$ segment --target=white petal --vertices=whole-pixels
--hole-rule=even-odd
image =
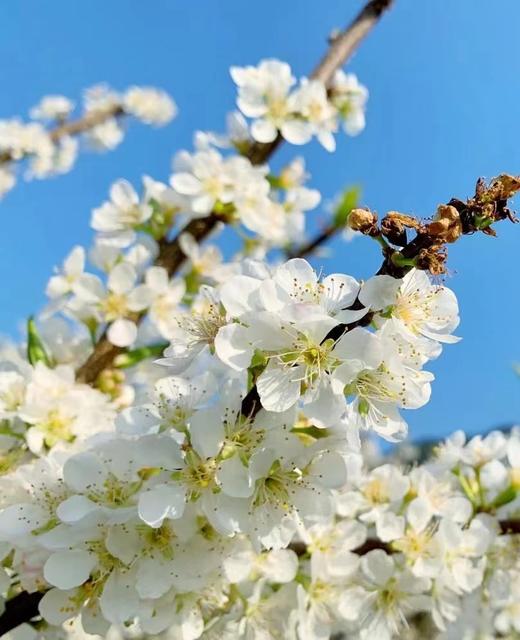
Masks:
[[[314,459],[310,467],[309,472],[316,477],[318,481],[322,486],[333,489],[339,489],[346,483],[346,466],[343,458],[338,452],[331,452],[321,454]]]
[[[271,581],[277,583],[287,583],[293,581],[298,569],[298,558],[295,552],[289,549],[279,549],[268,553],[261,565],[261,569],[264,574]]]
[[[253,354],[253,348],[248,339],[248,332],[246,328],[236,323],[233,323],[220,328],[215,338],[214,343],[216,353],[220,360],[236,371],[242,371],[248,368]]]
[[[254,139],[255,140],[261,143],[269,143],[276,139],[277,134],[277,130],[271,121],[263,119],[257,119],[252,123],[251,128],[251,134]]]
[[[241,461],[239,455],[234,456],[222,462],[217,473],[217,479],[223,491],[229,496],[237,498],[243,498],[250,497],[254,490],[254,483],[248,469]]]
[[[86,496],[78,495],[73,495],[61,503],[58,507],[56,513],[62,522],[69,523],[75,523],[91,513],[96,511],[99,509],[98,505],[90,500]]]
[[[406,512],[406,516],[410,524],[416,532],[420,532],[424,530],[431,518],[432,514],[427,502],[427,501],[419,497],[411,501]]]
[[[137,275],[134,267],[130,264],[126,262],[123,262],[116,265],[111,271],[108,277],[107,284],[110,291],[120,295],[128,293],[134,285],[137,278]]]
[[[139,498],[138,509],[139,517],[150,526],[156,528],[161,526],[165,518],[170,518],[175,519],[181,517],[184,511],[185,505],[185,491],[181,486],[161,484],[156,486],[149,490],[142,493]]]
[[[80,493],[86,493],[90,490],[97,488],[101,490],[107,475],[107,471],[97,456],[90,452],[82,452],[71,457],[65,462],[63,470],[63,475],[65,483],[72,489]]]
[[[51,555],[45,564],[43,572],[45,579],[52,585],[64,590],[79,586],[88,580],[91,572],[96,565],[96,558],[86,551],[80,550],[71,550],[69,551],[60,551]]]
[[[43,597],[38,606],[40,614],[49,624],[59,626],[67,620],[77,615],[78,606],[76,597],[77,595],[76,590],[63,590],[55,588],[48,591]]]
[[[217,408],[209,409],[196,412],[190,419],[189,423],[192,443],[196,451],[204,457],[209,457],[216,456],[222,446],[225,434],[222,420],[221,411]]]
[[[281,128],[282,135],[289,143],[297,145],[305,144],[310,141],[312,134],[312,128],[308,123],[297,120],[292,120],[284,123]]]
[[[141,598],[145,599],[150,598],[155,599],[160,597],[166,593],[171,587],[173,583],[171,575],[172,573],[172,564],[165,562],[160,562],[154,559],[145,557],[140,560],[137,572],[136,589]]]
[[[260,397],[262,406],[269,411],[282,412],[293,406],[298,400],[300,396],[301,379],[303,371],[303,367],[298,366],[288,370],[280,368],[271,359],[269,363],[257,380],[257,387]]]
[[[113,203],[119,208],[125,210],[137,205],[139,201],[137,194],[131,184],[125,180],[119,180],[113,184],[110,190],[110,196]]]
[[[382,550],[377,549],[367,553],[361,560],[362,568],[365,575],[374,583],[381,586],[387,583],[394,573],[395,567],[393,559]]]
[[[132,345],[135,341],[137,337],[137,328],[134,322],[128,319],[120,318],[113,322],[108,329],[107,334],[108,340],[114,345],[120,347],[126,347]]]
[[[176,173],[171,177],[170,182],[171,186],[179,193],[184,195],[193,196],[199,194],[201,190],[201,183],[196,177],[189,173]]]
[[[402,281],[386,275],[381,275],[372,277],[362,285],[359,295],[360,302],[365,306],[373,310],[379,310],[391,305],[395,302],[398,290],[402,284]]]

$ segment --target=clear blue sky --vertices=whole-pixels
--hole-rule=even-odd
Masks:
[[[181,115],[166,129],[157,131],[140,125],[133,126],[121,148],[107,155],[83,155],[72,173],[58,179],[18,186],[0,205],[1,226],[0,255],[0,333],[16,336],[19,321],[42,306],[46,279],[74,243],[89,243],[89,211],[103,200],[111,181],[124,176],[136,184],[143,173],[166,180],[173,151],[190,146],[194,128],[222,130],[225,112],[234,106],[234,90],[227,71],[231,64],[254,64],[263,57],[278,57],[291,63],[297,75],[306,73],[323,52],[328,32],[345,24],[363,3],[356,0],[263,0],[257,3],[233,0],[186,2],[182,0],[91,0],[84,2],[21,0],[0,5],[0,118],[25,113],[43,94],[62,93],[75,99],[86,86],[105,80],[120,90],[133,83],[159,85],[175,96]],[[520,42],[518,38],[519,0],[437,0],[433,2],[399,0],[349,65],[370,89],[367,130],[356,140],[340,136],[337,154],[330,155],[315,144],[304,147],[314,184],[329,198],[348,182],[364,185],[363,203],[381,212],[390,209],[428,216],[441,201],[471,194],[477,176],[491,177],[501,172],[520,173],[519,152]],[[432,368],[437,375],[432,402],[425,408],[408,414],[413,436],[444,435],[459,427],[473,432],[520,419],[520,385],[511,368],[520,353],[517,327],[520,307],[517,279],[520,229],[503,224],[497,238],[469,237],[450,249],[450,286],[457,292],[462,310],[461,343],[448,349]],[[328,271],[341,270],[365,278],[375,270],[380,259],[376,247],[363,239],[348,245],[335,241],[335,258],[317,261]],[[280,159],[303,150],[285,147]]]

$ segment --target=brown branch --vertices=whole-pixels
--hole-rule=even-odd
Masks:
[[[314,252],[319,247],[326,242],[336,233],[342,228],[336,224],[329,223],[325,228],[310,241],[295,249],[289,251],[288,256],[290,258],[302,258]]]
[[[73,121],[63,123],[48,132],[52,142],[56,143],[65,137],[81,134],[110,119],[110,118],[122,116],[126,113],[121,105],[115,105],[108,109],[87,114],[81,118]],[[17,161],[8,150],[0,154],[0,164],[4,164],[10,162]]]
[[[393,0],[371,0],[344,31],[336,37],[325,55],[311,75],[312,78],[319,79],[327,85],[331,82],[334,74],[351,56],[361,41],[377,23],[384,11],[390,7]],[[214,213],[207,217],[191,221],[172,241],[164,240],[160,242],[160,252],[155,264],[166,267],[171,275],[178,270],[185,258],[179,243],[180,233],[189,232],[200,242],[205,239],[214,228],[218,220],[218,215]],[[99,340],[90,356],[77,372],[77,380],[93,384],[103,369],[109,367],[113,361],[123,350],[111,344],[104,333]],[[269,144],[253,143],[245,155],[254,164],[264,164],[283,141],[280,135],[276,140]],[[139,320],[140,315],[131,318]]]
[[[44,594],[40,592],[36,592],[30,593],[23,591],[5,603],[5,609],[0,618],[0,637],[21,624],[29,621],[39,615],[38,605]]]

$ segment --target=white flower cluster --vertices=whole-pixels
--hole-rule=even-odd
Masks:
[[[112,150],[123,140],[124,134],[121,116],[126,115],[132,116],[146,124],[163,126],[175,117],[177,109],[173,100],[163,91],[150,87],[131,87],[121,95],[105,85],[98,85],[85,91],[82,115],[85,125],[68,130],[67,126],[75,108],[75,104],[63,95],[46,95],[30,112],[31,122],[26,123],[19,119],[0,120],[0,197],[12,189],[16,182],[16,165],[21,160],[27,160],[26,177],[40,179],[70,171],[78,155],[79,143],[75,134],[79,131],[90,146],[99,150]]]
[[[0,539],[8,561],[6,580],[14,571],[25,590],[47,589],[39,609],[50,626],[45,637],[56,637],[62,623],[79,615],[84,631],[105,636],[109,629],[131,629],[141,637],[163,633],[186,640],[225,638],[286,638],[313,640],[339,633],[362,640],[398,638],[414,616],[428,616],[437,631],[428,637],[451,638],[465,612],[472,617],[470,625],[494,639],[519,630],[518,595],[520,568],[515,537],[505,535],[501,523],[519,512],[520,432],[514,431],[509,438],[498,432],[467,442],[459,432],[440,447],[432,459],[406,474],[397,463],[367,469],[359,453],[338,444],[342,436],[334,429],[318,440],[296,427],[262,411],[254,421],[240,416],[239,399],[233,384],[226,385],[220,403],[207,405],[201,376],[189,386],[180,378],[163,378],[156,384],[154,405],[124,412],[118,420],[118,433],[98,438],[77,452],[57,452],[18,469],[1,481],[3,509],[0,513]],[[470,611],[477,599],[487,603],[479,617]]]
[[[179,152],[169,186],[145,176],[141,196],[123,179],[112,185],[108,200],[92,212],[91,225],[96,235],[90,252],[77,245],[46,285],[49,304],[40,318],[28,320],[26,345],[0,348],[0,596],[10,601],[21,592],[42,592],[37,629],[27,624],[13,633],[16,640],[104,638],[163,638],[167,640],[323,640],[341,637],[362,640],[399,638],[421,623],[431,638],[510,637],[520,634],[520,563],[515,533],[520,532],[520,430],[467,439],[458,432],[437,448],[430,460],[411,468],[397,457],[370,464],[367,435],[400,442],[408,432],[402,412],[428,403],[433,375],[424,368],[454,337],[459,318],[455,294],[413,267],[401,279],[382,274],[364,281],[339,273],[323,276],[301,257],[270,266],[265,256],[302,238],[306,212],[319,204],[320,192],[307,188],[304,161],[294,160],[277,175],[249,160],[246,153],[281,136],[300,145],[315,136],[331,150],[340,118],[350,134],[363,128],[366,91],[353,76],[338,72],[329,88],[314,80],[302,80],[297,87],[287,64],[266,60],[256,68],[233,69],[241,112],[254,120],[250,129],[240,114],[230,115],[228,136],[197,132],[194,153]],[[162,92],[134,87],[122,96],[99,86],[86,94],[85,111],[95,124],[85,132],[93,143],[109,148],[120,142],[119,113],[130,113],[148,123],[163,124],[173,116],[174,105]],[[225,223],[235,226],[244,241],[242,251],[226,261],[215,244],[199,245],[198,228],[210,220],[216,230]],[[65,123],[73,107],[64,97],[44,99],[32,116]],[[39,158],[38,144],[18,156]],[[477,602],[483,613],[465,619]]]
[[[451,290],[431,284],[424,272],[412,271],[401,281],[380,275],[362,284],[340,273],[321,280],[306,261],[298,258],[270,270],[265,263],[248,260],[234,263],[231,275],[186,297],[190,271],[170,282],[164,268],[147,267],[142,285],[135,282],[146,247],[133,244],[123,258],[118,247],[128,230],[103,228],[108,243],[95,246],[97,266],[110,265],[106,288],[96,275],[84,273],[84,249],[75,248],[60,273],[52,278],[47,289],[57,308],[83,320],[91,330],[96,322],[109,323],[108,335],[122,344],[133,342],[137,326],[125,314],[147,312],[153,330],[172,339],[160,366],[148,371],[135,367],[127,381],[108,370],[94,389],[74,381],[73,367],[89,353],[88,341],[67,339],[66,328],[41,331],[42,349],[48,361],[22,366],[11,358],[0,370],[0,400],[4,430],[5,464],[8,468],[21,438],[40,459],[10,472],[4,479],[0,532],[10,564],[24,590],[49,589],[39,608],[47,621],[56,625],[80,613],[83,625],[89,633],[104,633],[108,625],[122,625],[136,620],[146,634],[182,626],[186,638],[199,638],[211,620],[221,625],[223,611],[239,615],[233,622],[239,638],[285,617],[277,607],[297,607],[284,624],[296,625],[300,638],[322,637],[303,630],[313,624],[308,592],[299,592],[294,583],[281,590],[274,585],[292,582],[297,568],[296,556],[286,549],[296,536],[319,536],[336,521],[339,499],[334,492],[346,488],[348,462],[359,445],[358,429],[372,429],[391,439],[401,438],[407,429],[398,409],[420,407],[429,397],[431,376],[420,367],[440,351],[439,341],[452,341],[451,332],[458,324],[457,303]],[[384,510],[364,519],[384,542],[403,537],[404,517]],[[136,195],[120,182],[112,191],[113,204],[129,203],[140,212]],[[244,398],[254,378],[263,409],[253,413],[243,412]],[[348,524],[345,543],[353,549],[366,537],[365,526]],[[268,610],[245,615],[238,605],[252,598],[263,603],[268,594]],[[408,491],[408,480],[396,478],[383,480],[403,500]],[[239,597],[233,584],[248,582],[252,571],[258,582]],[[373,329],[358,327],[343,334],[348,324],[362,321],[369,313]],[[344,587],[353,570],[348,562],[338,580]],[[164,193],[169,191],[150,182],[148,186]],[[348,309],[357,298],[361,303],[355,311]],[[337,338],[326,337],[340,327]]]
[[[263,60],[257,67],[231,67],[231,75],[239,90],[237,103],[240,110],[245,116],[252,119],[251,134],[254,140],[261,143],[271,143],[280,135],[289,142],[298,145],[305,144],[315,137],[329,151],[335,151],[334,135],[341,121],[346,134],[357,135],[365,126],[365,107],[368,96],[368,90],[359,83],[355,75],[338,70],[335,74],[330,87],[326,87],[321,80],[302,78],[296,87],[296,80],[288,64],[275,59]]]
[[[308,177],[302,159],[297,159],[283,169],[279,177],[273,180],[269,179],[267,166],[253,166],[249,160],[241,156],[223,157],[216,148],[206,147],[198,150],[194,153],[180,152],[175,159],[171,185],[175,192],[184,199],[185,208],[191,218],[204,217],[213,211],[224,214],[228,221],[240,223],[268,247],[280,247],[302,241],[305,227],[305,212],[315,208],[321,200],[321,195],[317,190],[306,188],[303,184]]]

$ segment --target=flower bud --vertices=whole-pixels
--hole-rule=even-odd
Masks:
[[[347,220],[347,226],[355,231],[359,231],[364,234],[369,234],[376,228],[377,218],[376,214],[367,209],[357,208],[353,208],[349,214]]]

